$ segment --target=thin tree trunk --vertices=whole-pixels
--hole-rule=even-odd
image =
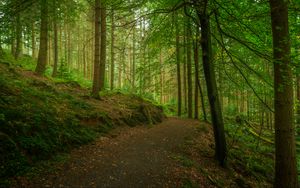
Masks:
[[[193,113],[192,106],[192,96],[193,98],[192,91],[192,68],[191,51],[191,35],[192,35],[190,22],[188,19],[187,32],[187,66],[187,81],[188,97],[187,96],[188,103],[188,117],[191,118],[192,118],[192,111]]]
[[[104,1],[102,0],[101,1],[101,36],[100,59],[100,79],[99,83],[100,87],[100,91],[102,91],[104,88],[105,77],[105,73],[106,55],[106,6]]]
[[[51,57],[52,59],[51,54],[52,56],[51,51],[52,47],[51,34],[53,33],[49,32],[48,33],[48,54],[47,58],[48,56],[47,64],[51,66],[52,65],[51,62],[52,64]],[[51,23],[47,23],[50,24],[48,26],[48,30],[50,31],[53,29],[50,27]]]
[[[14,55],[15,59],[19,59],[22,54],[22,27],[21,22],[20,13],[17,13],[16,20],[16,49]]]
[[[183,28],[185,28],[184,37],[184,51],[183,55],[184,53],[183,69],[183,85],[184,101],[184,113],[188,112],[187,111],[187,57],[186,53],[187,49],[186,47],[187,41],[187,36],[186,27]]]
[[[99,76],[100,58],[100,11],[101,13],[100,4],[100,0],[95,0],[95,32],[94,53],[94,70],[93,83],[92,96],[98,98],[99,96],[100,87],[99,80]]]
[[[162,105],[164,101],[163,100],[163,95],[164,93],[163,88],[163,84],[164,80],[163,77],[164,73],[163,68],[163,64],[162,53],[160,50],[160,61],[159,59],[160,65],[160,102]]]
[[[38,62],[36,67],[35,72],[40,75],[43,75],[46,69],[47,60],[48,42],[48,9],[47,0],[42,0],[41,3],[41,19],[40,38],[40,44],[38,58]]]
[[[201,26],[201,42],[202,50],[203,66],[205,77],[207,87],[207,91],[211,110],[211,116],[214,130],[215,146],[215,155],[219,162],[221,166],[225,166],[227,153],[225,135],[224,130],[224,126],[221,108],[217,88],[215,74],[212,58],[212,49],[211,42],[210,29],[209,16],[205,15],[199,15],[200,22]]]
[[[56,77],[57,75],[58,59],[58,33],[56,20],[54,20],[54,26],[53,24],[54,34],[54,64],[53,68],[52,77]]]
[[[71,32],[72,34],[70,24],[68,24],[67,27],[67,50],[66,48],[67,52],[67,61],[68,69],[69,71],[71,67],[72,69],[73,64],[72,59],[72,53],[71,38]]]
[[[290,52],[291,54],[288,21],[288,3],[284,0],[270,0],[271,16],[272,25],[273,45],[274,67],[274,79],[275,101],[275,177],[274,188],[298,188],[297,166],[296,155],[295,132],[293,113],[293,86],[291,82],[292,78],[292,71],[290,63]]]
[[[83,55],[82,53],[83,66],[83,70],[84,78],[88,78],[87,75],[87,69],[86,56],[85,43],[83,46],[83,53],[82,51]]]
[[[56,1],[53,1],[53,10],[55,19],[53,21],[53,28],[54,36],[53,38],[54,52],[53,56],[54,55],[53,59],[54,61],[53,68],[52,77],[56,77],[57,75],[58,59],[58,35],[57,20],[58,22],[56,15]]]
[[[35,23],[33,20],[32,25],[32,37],[31,35],[32,39],[32,58],[34,58],[35,60],[36,56],[36,46],[35,31]]]
[[[177,114],[180,118],[181,114],[182,102],[182,96],[181,91],[182,93],[181,83],[181,79],[180,56],[180,46],[179,29],[177,17],[177,13],[176,15],[175,21],[176,33],[176,58],[177,76],[177,99],[178,105]]]
[[[114,11],[112,8],[111,13],[111,90],[115,89],[114,88],[114,87],[115,71],[114,73],[115,65],[115,64],[114,57],[115,59],[114,55],[115,57],[114,50],[115,37],[114,30],[115,32],[114,18]]]
[[[122,58],[122,54],[120,54],[120,59],[118,65],[118,87],[121,88],[122,86],[122,63],[123,59]]]
[[[198,115],[199,114],[198,109],[198,90],[199,88],[197,83],[199,78],[199,51],[198,47],[199,33],[198,27],[197,25],[196,32],[196,36],[194,44],[194,54],[195,70],[195,82],[194,89],[195,87],[194,98],[194,118],[197,119],[199,118]]]
[[[201,102],[201,107],[203,115],[203,120],[206,121],[207,121],[207,116],[206,112],[205,107],[204,97],[202,89],[200,82],[200,78],[198,76],[197,80],[197,84],[199,89]]]
[[[14,22],[13,21],[11,28],[12,26],[11,41],[11,54],[14,55],[16,50],[16,44],[15,35],[16,35],[15,31],[16,31]]]
[[[64,23],[64,32],[63,30],[64,36],[64,40],[65,38],[64,43],[64,62],[66,66],[68,63],[68,55],[67,51],[68,47],[67,38],[68,37],[67,34],[68,33],[67,30],[67,23]]]
[[[296,125],[297,130],[297,134],[300,135],[300,76],[298,75],[296,79],[296,85],[297,89],[296,93],[297,101],[296,100],[297,111],[296,115],[297,119],[296,118],[297,127]]]
[[[136,58],[135,54],[136,54],[135,46],[136,36],[136,29],[134,25],[133,31],[133,35],[132,38],[133,36],[132,53],[132,88],[134,93],[135,91],[135,80],[136,78],[135,79],[136,65],[136,61],[135,63]]]

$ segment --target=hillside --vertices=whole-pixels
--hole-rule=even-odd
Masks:
[[[97,137],[106,133],[113,128],[120,126],[133,126],[145,124],[154,124],[162,121],[164,117],[162,108],[155,105],[137,96],[133,95],[118,93],[111,93],[101,96],[101,100],[97,100],[90,97],[90,91],[80,86],[77,82],[71,81],[56,81],[43,77],[36,76],[32,71],[27,71],[17,66],[6,60],[0,60],[0,133],[1,153],[0,176],[2,185],[7,184],[7,179],[24,173],[30,171],[36,162],[54,157],[56,154],[67,151],[78,146],[92,141]]]
[[[273,146],[274,141],[270,132],[261,132],[256,124],[250,125],[246,120],[238,121],[234,118],[225,118],[226,127],[226,136],[228,140],[228,166],[224,168],[218,165],[214,157],[214,140],[212,126],[207,122],[182,118],[165,118],[162,107],[136,95],[122,93],[117,90],[113,92],[107,91],[100,93],[100,99],[91,98],[90,90],[72,79],[52,78],[47,76],[41,77],[30,71],[35,62],[29,56],[24,56],[18,61],[13,60],[8,56],[0,60],[0,134],[1,154],[0,187],[52,187],[67,186],[71,187],[84,186],[88,184],[92,187],[106,185],[110,187],[137,187],[141,186],[170,187],[271,187],[274,177],[274,150]],[[149,125],[160,123],[154,126]]]

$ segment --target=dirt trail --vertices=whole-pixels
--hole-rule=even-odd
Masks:
[[[118,129],[111,133],[109,137],[102,137],[92,144],[84,146],[71,152],[71,160],[62,166],[56,174],[48,175],[43,178],[38,178],[25,187],[178,187],[178,182],[176,182],[170,173],[170,169],[176,166],[176,161],[171,159],[173,153],[179,145],[184,143],[185,138],[196,132],[196,126],[200,121],[188,120],[183,120],[175,118],[169,118],[162,123],[151,127],[143,126],[132,128],[124,128],[125,130]]]

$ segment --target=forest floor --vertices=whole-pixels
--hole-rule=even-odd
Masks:
[[[25,70],[14,62],[0,59],[0,180],[0,187],[166,187],[270,187],[273,180],[273,152],[268,145],[260,144],[254,139],[248,136],[243,127],[235,124],[227,124],[228,148],[228,166],[224,168],[220,167],[214,157],[214,140],[212,126],[207,123],[189,119],[165,118],[162,107],[136,95],[117,92],[102,94],[100,101],[90,97],[90,90],[82,87],[78,83],[71,80],[59,80],[35,75],[32,71]],[[29,64],[22,60],[25,65]]]
[[[54,172],[42,174],[32,179],[20,178],[16,181],[15,187],[201,187],[205,188],[214,187],[271,187],[269,183],[259,184],[250,176],[245,177],[234,168],[223,168],[219,166],[214,158],[212,129],[209,124],[193,120],[173,118],[168,118],[163,122],[154,126],[140,126],[132,128],[121,127],[114,130],[105,136],[100,138],[88,145],[84,145],[79,148],[72,151],[67,162],[59,164]]]

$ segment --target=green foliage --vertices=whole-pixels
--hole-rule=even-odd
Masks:
[[[1,149],[0,177],[1,181],[13,175],[21,174],[32,168],[32,164],[43,159],[50,159],[55,153],[66,151],[73,147],[92,141],[96,136],[96,130],[80,125],[80,122],[75,112],[80,109],[87,111],[91,109],[90,105],[80,100],[71,97],[62,92],[58,92],[51,84],[43,81],[25,79],[17,74],[13,65],[1,65],[1,69],[0,84],[1,88],[0,95],[0,137]],[[28,63],[30,59],[25,58],[24,61]]]
[[[184,179],[183,183],[182,188],[198,188],[199,186],[199,185],[190,179],[186,178],[187,179]]]
[[[170,100],[168,103],[164,104],[161,104],[164,111],[168,116],[175,116],[177,113],[177,103],[175,99]]]
[[[58,69],[58,76],[59,78],[63,78],[67,80],[72,78],[71,77],[71,76],[66,62],[64,58],[61,58],[59,63],[60,65]]]
[[[238,110],[236,105],[232,105],[228,104],[230,105],[226,106],[225,111],[224,109],[225,114],[229,116],[233,116],[236,115]]]
[[[36,62],[37,64],[36,60],[35,60],[30,56],[26,55],[22,55],[24,56],[21,56],[21,58],[17,60],[17,64],[21,66],[23,68],[27,70],[34,70],[36,66]]]
[[[35,171],[36,164],[40,164],[41,161],[50,159],[59,153],[68,151],[70,149],[93,140],[99,135],[104,134],[108,132],[115,127],[115,122],[106,111],[102,111],[99,106],[93,104],[93,101],[87,100],[77,93],[79,91],[84,93],[86,90],[82,88],[78,82],[73,80],[68,80],[64,78],[53,78],[54,83],[43,77],[36,76],[31,72],[25,72],[19,67],[24,62],[10,60],[8,55],[6,60],[0,59],[0,142],[1,146],[0,167],[0,180],[1,186],[7,184],[7,178],[29,172]],[[133,126],[142,123],[149,122],[154,123],[160,121],[163,115],[161,108],[157,108],[150,100],[145,101],[142,97],[130,93],[122,94],[118,92],[107,91],[100,94],[103,98],[110,97],[117,99],[122,98],[120,101],[122,107],[132,110],[134,114],[128,113],[129,117],[125,116],[120,118],[120,121]],[[87,126],[90,122],[93,126]],[[32,59],[28,58],[27,63]]]
[[[274,180],[273,179],[274,169],[273,163],[274,149],[273,145],[263,143],[247,131],[246,125],[242,125],[232,121],[228,121],[226,124],[226,132],[228,137],[229,153],[229,159],[235,162],[232,162],[244,168],[242,173],[254,175],[259,181],[266,178],[270,181]]]
[[[61,58],[59,64],[57,75],[54,79],[52,76],[53,69],[50,67],[48,67],[45,74],[49,79],[53,79],[54,81],[58,83],[67,82],[76,82],[81,86],[82,86],[86,88],[90,88],[92,85],[92,81],[84,78],[82,73],[76,70],[73,70],[69,68],[64,58]]]
[[[195,166],[195,162],[187,157],[185,156],[179,155],[177,156],[173,156],[173,160],[174,159],[179,162],[185,167],[191,167]]]

